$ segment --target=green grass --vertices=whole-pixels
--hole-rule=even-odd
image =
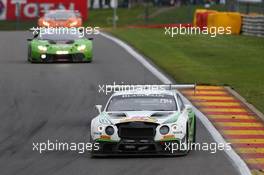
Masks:
[[[130,25],[156,24],[177,23],[192,23],[195,10],[195,9],[199,8],[203,8],[202,6],[198,6],[188,5],[190,6],[185,6],[170,8],[159,8],[150,6],[149,8],[149,12],[150,16],[147,21],[145,18],[145,7],[139,7],[128,9],[123,9],[121,8],[117,9],[118,20],[117,23],[118,27],[124,27]],[[105,9],[103,10],[94,10],[90,11],[89,18],[89,20],[84,24],[89,25],[104,27],[112,27],[112,22],[113,10],[111,9]],[[225,6],[220,5],[216,5],[211,7],[211,9],[220,10],[226,10]],[[162,10],[162,13],[156,13],[160,11],[160,10]],[[157,14],[156,15],[152,16],[153,14]]]
[[[0,30],[28,30],[33,27],[36,26],[37,22],[36,21],[38,20],[34,20],[30,21],[25,21],[21,22],[21,20],[18,24],[16,21],[0,21]]]
[[[212,38],[209,36],[199,35],[193,36],[176,36],[175,38],[171,38],[164,35],[164,30],[156,29],[119,29],[110,32],[113,34],[126,41],[136,48],[140,52],[147,56],[156,64],[169,74],[179,83],[193,83],[219,85],[229,85],[232,87],[250,102],[263,112],[264,112],[264,42],[263,38],[240,36],[219,36]]]
[[[122,26],[137,24],[146,22],[145,21],[144,16],[144,7],[135,7],[137,8],[125,9],[123,8],[117,9],[117,13],[118,19],[117,24],[119,27]],[[112,9],[102,9],[104,10],[94,9],[96,10],[91,10],[89,13],[89,18],[85,23],[85,25],[88,25],[104,27],[112,27],[113,11]],[[151,7],[149,10],[152,13],[158,9],[156,9]]]

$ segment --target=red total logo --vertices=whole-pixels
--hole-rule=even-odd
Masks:
[[[83,19],[87,19],[88,12],[87,1],[88,0],[80,0],[76,1],[68,0],[24,0],[20,1],[14,0],[10,0],[8,1],[7,2],[7,15],[6,19],[9,20],[15,20],[17,17],[18,12],[19,14],[19,18],[23,20],[24,19],[30,19],[37,18],[41,16],[47,11],[54,9],[61,9],[78,10],[81,14]]]

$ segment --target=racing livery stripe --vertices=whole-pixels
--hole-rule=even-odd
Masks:
[[[227,141],[231,143],[236,152],[244,159],[253,174],[264,174],[264,126],[263,121],[259,120],[258,116],[247,107],[238,99],[231,94],[226,88],[219,86],[197,86],[195,91],[191,90],[183,90],[181,91],[201,112],[205,114],[208,118],[215,126],[219,130],[223,137],[227,139]]]

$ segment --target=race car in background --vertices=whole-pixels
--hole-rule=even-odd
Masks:
[[[51,10],[46,13],[45,13],[43,17],[39,18],[38,22],[38,26],[41,27],[81,27],[82,25],[82,19],[80,14],[78,11],[68,10]]]
[[[91,154],[92,156],[121,155],[186,155],[190,151],[188,146],[195,142],[196,132],[196,117],[191,105],[185,104],[180,93],[178,92],[176,88],[189,88],[191,85],[171,85],[169,90],[167,85],[163,85],[167,88],[163,90],[124,91],[115,92],[108,101],[104,110],[101,110],[102,106],[100,105],[95,105],[100,114],[91,120],[91,142],[99,144],[99,150],[93,150]],[[172,143],[177,144],[179,149],[182,146],[186,146],[173,152],[169,149],[166,149],[167,145],[172,145]]]
[[[93,54],[92,52],[93,46],[92,38],[87,38],[83,36],[81,32],[75,28],[76,29],[64,28],[60,28],[55,30],[48,28],[40,29],[33,39],[28,39],[28,61],[34,63],[39,63],[62,62],[91,62]]]

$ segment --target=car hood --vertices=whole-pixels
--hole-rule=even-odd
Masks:
[[[91,41],[84,39],[68,40],[46,40],[34,39],[32,42],[33,45],[40,45],[49,46],[56,49],[69,49],[73,47],[74,46],[76,46],[89,43]]]
[[[176,122],[180,114],[179,112],[175,111],[124,111],[120,112],[103,112],[100,116],[99,114],[99,118],[103,118],[108,120],[109,121],[113,124],[129,122],[147,122],[161,124]]]

